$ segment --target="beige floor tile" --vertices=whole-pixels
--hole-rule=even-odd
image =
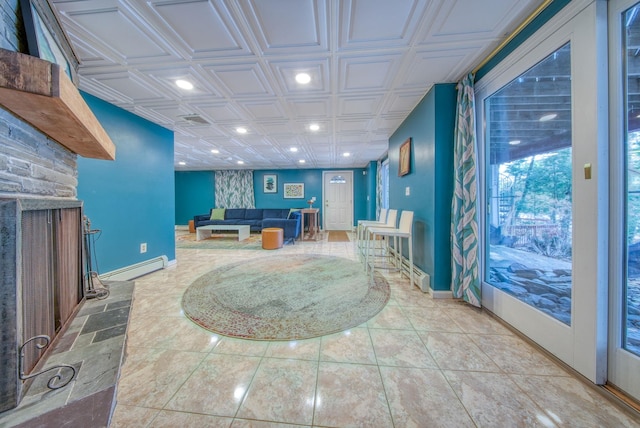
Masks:
[[[165,408],[178,411],[200,413],[221,416],[234,417],[243,399],[260,362],[260,358],[234,355],[210,354],[182,385]]]
[[[482,310],[467,304],[465,307],[455,307],[449,308],[449,314],[454,321],[460,328],[460,330],[470,334],[488,334],[513,335],[513,333],[499,321],[492,317]]]
[[[493,335],[468,335],[488,357],[502,370],[507,373],[537,375],[545,375],[566,376],[569,374],[550,359],[538,351],[520,338],[515,336]]]
[[[321,361],[345,362],[350,363],[372,364],[376,364],[375,354],[368,330],[365,328],[354,328],[344,332],[322,337],[321,341],[320,358]]]
[[[155,419],[150,423],[149,428],[174,428],[178,427],[183,428],[200,428],[204,427],[211,428],[226,428],[230,427],[233,420],[232,418],[228,418],[206,415],[191,413],[187,413],[164,410],[159,412]]]
[[[232,424],[232,428],[300,428],[311,427],[305,425],[305,426],[290,424],[286,424],[270,422],[251,420],[238,419],[234,419]]]
[[[277,359],[263,359],[247,392],[246,397],[237,414],[239,418],[310,425],[313,419],[314,401],[318,368],[318,362],[312,361]]]
[[[600,394],[576,379],[567,377],[532,376],[512,375],[511,377],[527,395],[533,399],[544,412],[548,418],[559,426],[594,427],[640,427],[640,414],[635,419],[623,413],[612,404],[602,399]]]
[[[374,366],[321,362],[318,374],[318,383],[316,397],[316,409],[313,423],[317,426],[346,427],[350,426],[380,428],[391,427],[393,426],[384,390],[378,368]]]
[[[414,367],[419,368],[437,368],[436,363],[418,335],[415,331],[397,330],[387,330],[371,329],[370,333],[374,348],[378,365],[384,366]]]
[[[254,341],[220,336],[220,341],[213,351],[213,353],[218,354],[238,355],[262,357],[265,353],[268,347],[269,343],[265,341]]]
[[[482,372],[443,371],[444,374],[452,388],[476,424],[483,427],[546,427],[555,426],[543,412],[506,374]]]
[[[303,360],[319,361],[321,338],[313,338],[311,339],[283,342],[270,342],[265,356],[275,358],[287,358]]]
[[[408,319],[404,314],[395,301],[393,305],[386,305],[380,313],[367,322],[367,326],[371,329],[379,328],[384,329],[399,329],[403,330],[412,329],[412,325]]]
[[[459,370],[482,371],[500,372],[500,368],[475,344],[469,335],[460,333],[428,332],[418,332],[429,351],[441,369],[445,370]]]
[[[143,352],[129,354],[124,364],[118,385],[117,402],[126,405],[155,408],[162,408],[169,400],[207,355],[203,353],[187,352],[168,350],[147,349]]]
[[[453,321],[449,315],[449,310],[440,308],[402,307],[402,310],[416,330],[433,331],[451,332],[458,333],[463,331]]]
[[[129,406],[118,403],[112,416],[110,426],[112,428],[142,428],[147,426],[153,420],[160,410],[141,407]]]
[[[389,402],[395,427],[411,428],[428,427],[474,427],[473,422],[447,382],[440,370],[391,367],[381,367],[380,369],[387,398]]]
[[[220,339],[219,335],[209,332],[195,324],[185,317],[148,316],[144,318],[137,318],[130,323],[128,334],[128,342],[131,346],[148,347],[160,349],[168,349],[199,352],[209,352],[214,348]]]

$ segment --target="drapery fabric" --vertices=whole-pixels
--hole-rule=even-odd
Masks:
[[[454,194],[452,200],[452,220],[451,227],[452,249],[452,289],[454,297],[460,298],[477,307],[481,307],[481,290],[478,267],[478,225],[476,205],[477,192],[476,165],[475,106],[473,83],[474,77],[470,72],[457,86],[458,93],[455,135],[454,142]]]
[[[255,204],[253,180],[253,170],[222,170],[220,171],[215,171],[215,206],[218,208],[255,208]]]
[[[383,190],[382,173],[382,161],[378,159],[377,163],[376,176],[376,205],[375,220],[379,219],[380,210],[382,207],[382,194]]]

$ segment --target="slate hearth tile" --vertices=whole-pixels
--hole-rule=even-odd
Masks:
[[[59,339],[53,351],[54,353],[58,353],[65,352],[71,349],[79,333],[80,332],[66,332],[63,337]]]
[[[119,325],[126,324],[129,316],[129,307],[124,307],[96,314],[94,314],[89,316],[82,330],[81,334],[85,334],[105,329]]]
[[[106,310],[111,310],[131,305],[131,299],[126,299],[128,300],[123,300],[109,303],[107,306]]]
[[[106,303],[100,304],[90,304],[94,302],[90,301],[86,301],[81,310],[78,312],[77,317],[82,317],[97,313],[104,312],[105,309],[107,305]]]
[[[127,325],[123,324],[118,326],[110,328],[96,332],[93,342],[98,342],[114,337],[126,334]]]

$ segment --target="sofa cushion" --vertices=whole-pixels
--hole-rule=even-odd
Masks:
[[[211,209],[210,220],[224,220],[225,218],[225,208],[213,208],[215,209]]]
[[[245,218],[247,220],[262,220],[263,218],[263,209],[246,209]]]
[[[233,209],[229,208],[226,211],[225,216],[225,220],[230,220],[245,219],[246,209],[242,208],[237,208]]]
[[[294,217],[293,213],[298,212],[302,209],[292,208],[291,208],[287,216],[288,219],[294,218]]]
[[[284,210],[285,214],[283,216],[283,210],[281,209],[264,209],[263,212],[263,219],[268,218],[285,218],[288,214],[288,210]]]

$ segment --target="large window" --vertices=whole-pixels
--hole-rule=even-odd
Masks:
[[[486,223],[489,249],[486,260],[485,279],[489,284],[510,294],[567,325],[571,324],[572,279],[572,127],[571,98],[571,46],[567,43],[485,100],[486,146],[488,151],[486,161],[488,206]]]

